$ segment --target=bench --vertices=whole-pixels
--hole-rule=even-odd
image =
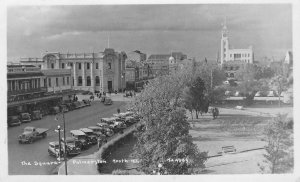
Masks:
[[[225,153],[232,153],[236,152],[236,150],[234,146],[226,146],[222,147],[222,152]]]

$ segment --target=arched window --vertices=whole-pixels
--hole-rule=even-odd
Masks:
[[[82,77],[80,75],[78,78],[78,86],[82,86]]]
[[[230,73],[230,77],[234,78],[232,77],[234,77],[234,73]]]
[[[100,86],[100,81],[99,76],[96,76],[95,81],[96,86]]]
[[[87,80],[86,84],[88,84],[85,86],[91,86],[91,77],[89,76],[87,76]]]

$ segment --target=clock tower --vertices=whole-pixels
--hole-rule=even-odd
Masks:
[[[221,64],[223,64],[223,62],[226,62],[228,54],[229,45],[228,36],[228,32],[226,24],[226,19],[223,25],[222,31],[221,46],[221,52],[220,50],[221,54],[220,56],[221,58]]]

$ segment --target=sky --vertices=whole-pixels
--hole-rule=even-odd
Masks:
[[[221,30],[225,17],[229,33],[229,43],[234,48],[247,48],[252,44],[254,51],[255,59],[259,61],[264,56],[282,59],[288,50],[292,50],[292,6],[288,4],[191,4],[185,5],[173,4],[165,5],[84,5],[11,6],[7,7],[7,61],[15,61],[22,57],[40,57],[45,51],[66,53],[101,52],[108,47],[108,38],[110,48],[120,51],[130,52],[135,50],[139,50],[147,54],[167,54],[171,52],[180,51],[199,60],[207,59],[215,60],[220,49]]]

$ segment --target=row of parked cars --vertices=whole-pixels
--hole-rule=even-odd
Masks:
[[[259,91],[255,93],[255,97],[278,97],[278,95],[276,91]],[[237,91],[236,92],[232,91],[226,91],[225,94],[226,96],[230,96],[239,97],[244,96],[244,93]]]
[[[50,114],[57,114],[62,111],[66,112],[92,105],[90,104],[92,103],[88,100],[84,100],[82,101],[78,101],[66,103],[60,105],[49,108],[50,109],[46,111],[36,110],[32,111],[31,113],[25,112],[15,115],[8,116],[8,121],[7,119],[8,126],[19,126],[22,124],[20,123],[25,123],[30,122],[34,120],[39,120],[43,118],[43,116]]]
[[[50,142],[49,144],[48,151],[49,155],[57,157],[59,156],[59,148],[61,148],[61,154],[63,156],[64,148],[65,143],[66,145],[66,155],[69,156],[77,155],[81,153],[81,151],[88,149],[90,146],[101,143],[106,142],[108,137],[110,137],[119,132],[123,132],[124,129],[139,121],[139,117],[132,112],[126,112],[124,113],[114,114],[114,117],[106,118],[101,118],[99,123],[94,126],[90,126],[86,128],[81,128],[77,130],[70,130],[71,137],[61,138],[61,147],[59,147],[59,141]]]

